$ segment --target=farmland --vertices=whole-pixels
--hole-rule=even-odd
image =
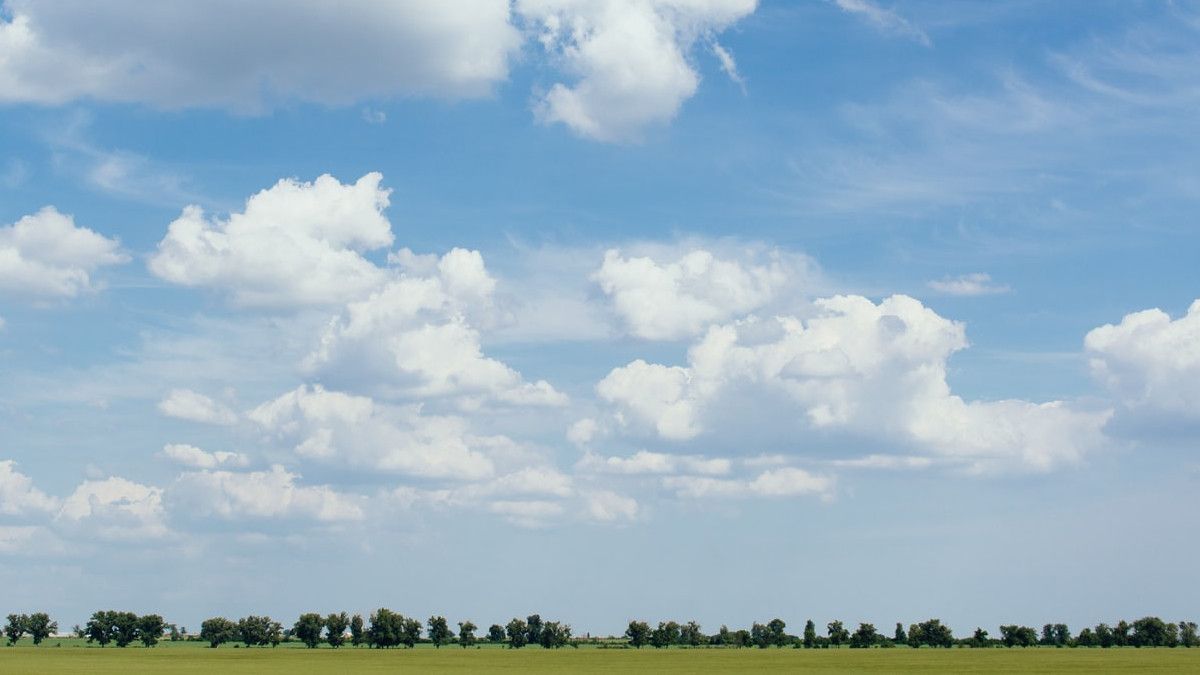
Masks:
[[[275,648],[207,648],[198,643],[163,644],[154,648],[103,649],[85,646],[81,640],[50,640],[41,647],[21,646],[0,649],[0,673],[286,673],[290,675],[343,672],[498,673],[715,673],[754,672],[856,673],[1189,673],[1200,672],[1200,649],[960,649],[938,650],[925,649],[811,650],[783,649],[600,649],[593,647],[561,650],[484,648],[472,649],[419,647],[410,650],[332,649]]]

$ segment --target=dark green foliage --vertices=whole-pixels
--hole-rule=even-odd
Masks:
[[[35,645],[39,645],[46,638],[53,634],[58,630],[58,626],[57,622],[51,621],[49,615],[43,612],[37,612],[28,616],[25,623],[25,628],[29,633]]]
[[[768,640],[770,644],[776,647],[783,647],[790,641],[789,637],[786,633],[786,623],[781,619],[775,618],[767,623]]]
[[[806,621],[803,637],[803,647],[810,649],[816,647],[816,639],[817,637],[814,623],[811,619]]]
[[[893,640],[894,644],[906,644],[908,639],[907,633],[904,628],[902,623],[897,622],[895,628]]]
[[[321,641],[321,634],[324,627],[324,621],[320,614],[309,612],[301,615],[293,626],[292,634],[309,648],[316,648]]]
[[[371,614],[370,625],[367,635],[368,644],[375,648],[389,648],[397,646],[403,643],[404,633],[404,616],[383,607]]]
[[[1179,642],[1180,646],[1188,648],[1200,647],[1200,639],[1197,632],[1197,626],[1196,622],[1182,621],[1179,624],[1179,634],[1180,632]]]
[[[1027,627],[1015,625],[1005,625],[1000,627],[1001,635],[1001,640],[1006,647],[1027,647],[1037,645],[1037,632],[1031,627]]]
[[[543,648],[552,649],[556,649],[569,645],[571,638],[571,626],[555,621],[547,621],[542,624],[539,634],[539,643]]]
[[[475,644],[477,640],[475,633],[477,627],[472,621],[458,622],[459,630],[458,639],[461,647],[466,648]]]
[[[514,617],[507,625],[506,629],[508,644],[510,648],[516,649],[524,647],[527,643],[527,626],[525,622]]]
[[[429,640],[438,648],[449,641],[452,636],[447,620],[441,616],[432,616],[427,620]]]
[[[405,618],[402,625],[401,642],[408,648],[413,648],[420,639],[421,631],[421,624],[418,620]]]
[[[908,634],[910,647],[917,648],[923,646],[950,648],[953,644],[953,637],[951,629],[943,624],[937,619],[931,619],[924,622],[911,625]]]
[[[1103,648],[1109,648],[1114,646],[1116,641],[1114,633],[1112,629],[1107,624],[1101,623],[1096,626],[1095,633],[1096,643]]]
[[[689,621],[688,623],[680,627],[680,644],[684,644],[690,646],[699,646],[707,642],[707,638],[703,633],[700,625],[695,621]]]
[[[540,644],[540,635],[543,624],[541,617],[537,614],[531,614],[526,619],[526,644]]]
[[[885,638],[877,632],[873,624],[868,623],[860,623],[859,628],[849,637],[849,644],[850,648],[868,648],[880,642]]]
[[[988,631],[981,628],[977,627],[973,635],[969,640],[968,643],[971,647],[980,648],[990,646],[990,641],[988,637]]]
[[[849,633],[844,627],[842,622],[834,620],[827,625],[827,632],[829,644],[836,647],[848,641],[849,637]]]
[[[1167,626],[1159,617],[1144,617],[1135,621],[1133,625],[1133,634],[1129,640],[1129,644],[1136,647],[1145,647],[1168,646],[1168,631]]]
[[[360,614],[355,614],[351,619],[350,624],[351,644],[356,647],[367,643],[366,632],[364,628],[364,622]]]
[[[277,646],[282,638],[282,626],[267,616],[257,616],[251,615],[239,620],[237,624],[238,639],[248,646]]]
[[[640,649],[648,643],[651,630],[647,622],[634,620],[629,622],[625,635],[628,639],[631,646]],[[726,630],[724,626],[722,630]]]
[[[238,627],[233,621],[222,617],[215,617],[202,622],[200,636],[202,640],[208,642],[211,648],[215,648],[224,643],[237,639]]]
[[[137,634],[138,638],[146,648],[155,646],[165,631],[166,624],[162,616],[155,614],[150,614],[139,617],[136,622]]]
[[[1097,637],[1091,628],[1084,627],[1074,641],[1074,645],[1080,647],[1093,647],[1098,645]]]
[[[674,621],[668,621],[666,622],[659,622],[658,627],[651,631],[649,639],[650,644],[656,648],[664,648],[676,643],[679,641],[680,631],[678,623]]]
[[[13,613],[7,616],[7,623],[4,629],[4,633],[8,640],[10,646],[16,644],[26,632],[29,618],[27,615]]]
[[[325,618],[326,640],[332,648],[338,648],[344,644],[346,640],[346,631],[350,621],[348,615],[344,612],[338,613],[331,613]],[[361,616],[360,618],[360,631],[361,629]]]
[[[498,644],[503,643],[506,639],[505,628],[498,624],[494,624],[489,627],[487,640],[494,644]]]
[[[1114,634],[1114,646],[1128,646],[1132,644],[1130,634],[1131,626],[1124,620],[1120,620],[1113,630]]]

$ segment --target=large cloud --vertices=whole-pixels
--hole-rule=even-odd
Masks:
[[[544,380],[529,384],[508,365],[483,355],[479,331],[469,322],[470,315],[490,312],[495,282],[485,268],[482,256],[476,251],[454,249],[440,258],[416,256],[405,250],[392,257],[406,272],[363,301],[350,303],[343,315],[328,327],[317,350],[305,361],[309,371],[335,381],[370,385],[392,395],[425,397],[452,396],[482,396],[513,404],[560,405],[567,399]]]
[[[1017,400],[968,402],[952,394],[946,380],[946,359],[967,345],[963,326],[940,316],[910,297],[896,295],[876,304],[861,296],[839,296],[816,301],[818,314],[806,321],[785,315],[762,322],[753,318],[713,328],[689,350],[687,367],[652,364],[640,360],[614,370],[597,385],[599,396],[617,406],[620,420],[633,425],[646,425],[664,439],[690,440],[706,431],[706,422],[734,397],[787,402],[810,430],[831,430],[872,438],[877,445],[898,446],[961,460],[976,470],[1015,465],[1040,470],[1079,460],[1087,451],[1104,443],[1101,429],[1110,412],[1079,411],[1060,401],[1040,404]]]
[[[52,512],[58,508],[59,504],[58,500],[35,488],[30,478],[16,470],[16,463],[11,460],[2,460],[0,464],[0,515],[22,516],[40,513],[44,514]]]
[[[252,472],[208,471],[187,472],[181,475],[168,491],[168,498],[173,507],[194,518],[216,517],[225,520],[294,518],[330,522],[361,520],[365,516],[357,498],[341,494],[326,486],[301,486],[296,483],[298,476],[285,470],[282,466],[274,465],[269,470]]]
[[[682,103],[694,94],[701,79],[688,58],[695,42],[719,32],[754,11],[757,0],[517,0],[516,10],[539,30],[542,47],[560,61],[563,69],[577,77],[573,84],[556,83],[540,98],[535,112],[544,122],[565,124],[579,135],[603,141],[636,141],[646,126],[670,122],[677,114]]]
[[[1094,329],[1087,334],[1084,342],[1092,372],[1128,408],[1153,414],[1191,421],[1200,421],[1200,299],[1192,303],[1185,315],[1175,320],[1158,308],[1128,314],[1116,325],[1109,324]]]
[[[391,245],[393,239],[390,225],[382,212],[389,204],[388,191],[380,188],[381,174],[371,172],[352,184],[343,184],[327,174],[310,183],[286,179],[248,198],[243,212],[231,214],[228,219],[209,219],[198,206],[190,206],[174,221],[149,262],[149,269],[162,279],[188,286],[216,288],[230,293],[235,303],[253,306],[327,305],[361,297],[384,282],[385,272],[362,256],[363,252]]]
[[[59,213],[54,207],[46,207],[34,214],[23,217],[10,227],[0,227],[0,291],[38,299],[69,298],[95,288],[91,276],[98,268],[125,263],[129,258],[120,251],[119,243],[86,228],[75,226],[72,216]]]
[[[111,477],[106,479],[84,481],[64,500],[55,522],[81,536],[95,536],[103,539],[120,540],[135,540],[164,537],[169,532],[164,520],[163,492],[161,488],[141,484],[119,477]]]
[[[737,250],[713,252],[704,248],[692,248],[682,251],[654,250],[642,255],[627,255],[616,249],[606,251],[601,268],[592,276],[612,302],[614,310],[635,336],[655,340],[679,339],[698,335],[711,325],[757,310],[813,276],[813,264],[805,257],[748,245]]]
[[[147,103],[161,107],[210,106],[254,112],[282,98],[331,104],[348,103],[365,98],[415,94],[451,98],[484,96],[507,77],[509,59],[520,46],[521,36],[511,24],[507,0],[362,0],[336,3],[283,0],[144,3],[137,0],[116,0],[99,4],[85,0],[7,0],[11,21],[0,20],[0,102],[60,103],[79,98]]]

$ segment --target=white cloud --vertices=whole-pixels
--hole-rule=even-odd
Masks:
[[[627,257],[615,249],[606,252],[601,267],[593,276],[612,303],[614,311],[626,324],[633,335],[652,340],[672,340],[698,335],[711,325],[758,309],[776,299],[789,287],[809,280],[813,275],[811,261],[804,257],[751,246],[739,251],[717,252],[697,247],[682,253],[658,249],[647,255]]]
[[[1200,420],[1200,299],[1192,303],[1185,315],[1174,320],[1160,309],[1151,309],[1128,314],[1116,325],[1109,324],[1094,329],[1087,334],[1084,341],[1092,373],[1101,382],[1128,408],[1185,420]]]
[[[393,238],[390,225],[382,213],[389,203],[389,191],[379,187],[383,176],[371,172],[350,185],[324,174],[311,183],[286,179],[248,198],[243,213],[233,213],[226,219],[206,218],[199,206],[188,206],[172,224],[148,264],[153,274],[176,284],[219,289],[230,293],[235,304],[247,306],[297,306],[338,304],[365,295],[385,281],[387,273],[363,257],[364,252],[391,245]]]
[[[1043,470],[1078,461],[1089,451],[1105,444],[1101,430],[1112,411],[1080,411],[1060,401],[1039,404],[1016,400],[966,402],[951,393],[946,377],[946,363],[951,354],[967,346],[963,325],[942,318],[913,298],[895,295],[876,304],[861,296],[837,296],[816,301],[817,314],[806,321],[786,315],[763,321],[753,318],[713,328],[689,350],[687,367],[652,364],[639,360],[614,370],[597,385],[597,394],[617,407],[618,420],[632,427],[647,426],[664,439],[689,440],[706,431],[705,422],[721,411],[727,396],[760,401],[781,401],[794,408],[808,430],[838,431],[884,444],[959,460],[978,471],[1009,466]]]
[[[237,414],[225,406],[202,394],[186,389],[174,389],[169,392],[166,398],[160,401],[157,406],[160,412],[168,417],[216,425],[234,425],[238,419]]]
[[[515,10],[537,30],[541,44],[575,80],[572,84],[556,83],[538,99],[534,113],[545,123],[562,123],[581,136],[604,141],[633,141],[639,138],[646,127],[668,123],[676,116],[683,102],[695,94],[700,77],[688,59],[696,40],[719,32],[756,10],[756,0],[517,0]]]
[[[881,31],[909,38],[927,47],[933,46],[931,40],[923,30],[895,12],[884,8],[869,0],[834,0],[837,6],[844,11],[861,16]]]
[[[29,515],[39,513],[46,514],[51,513],[59,507],[58,500],[35,488],[31,479],[16,470],[16,463],[11,460],[1,460],[0,465],[0,515]]]
[[[167,444],[161,452],[161,456],[185,467],[200,469],[214,469],[220,466],[245,467],[249,463],[246,457],[238,453],[224,451],[208,452],[194,446],[183,444]]]
[[[957,296],[976,296],[991,295],[1007,293],[1011,290],[1009,286],[1000,284],[993,284],[990,275],[983,273],[972,273],[953,277],[947,277],[940,280],[929,281],[927,285],[932,289],[940,293]]]
[[[635,519],[639,512],[639,505],[635,499],[609,491],[602,490],[591,492],[586,496],[585,513],[590,519],[601,522],[631,521]]]
[[[505,364],[483,355],[480,334],[467,318],[473,314],[485,314],[491,309],[495,281],[488,273],[479,252],[455,248],[440,258],[415,255],[405,249],[392,257],[406,272],[364,300],[350,303],[343,314],[330,324],[317,348],[304,362],[309,372],[359,384],[373,384],[389,395],[424,397],[485,395],[495,400],[516,405],[563,405],[567,398],[544,380],[530,383]]]
[[[76,226],[72,216],[59,213],[54,207],[46,207],[34,214],[23,217],[12,225],[0,228],[0,291],[39,299],[70,298],[95,288],[91,275],[99,268],[128,262],[128,257],[122,253],[117,240],[104,237],[89,229]]]
[[[356,498],[341,494],[326,486],[300,486],[296,484],[297,475],[289,472],[279,465],[273,465],[269,470],[252,472],[208,471],[188,472],[181,475],[168,491],[168,497],[174,510],[179,509],[191,517],[216,517],[227,520],[297,518],[328,522],[362,520],[364,513]]]
[[[719,62],[722,70],[731,80],[742,88],[744,94],[746,90],[745,81],[738,71],[736,62],[731,52],[714,40],[711,43],[711,47]]]
[[[679,497],[700,499],[714,497],[738,498],[751,497],[762,497],[773,498],[814,495],[830,498],[836,482],[832,477],[813,474],[795,467],[783,467],[764,471],[752,479],[724,479],[694,476],[670,476],[663,479],[663,486],[676,492]]]
[[[465,420],[455,417],[422,415],[418,406],[397,407],[379,404],[367,397],[329,391],[318,385],[300,387],[252,410],[247,416],[274,437],[290,445],[297,455],[312,460],[342,464],[356,468],[399,473],[424,477],[476,480],[490,477],[495,469],[487,451],[509,442],[504,438],[472,435]]]
[[[599,431],[599,426],[596,420],[591,418],[583,418],[573,423],[569,428],[566,435],[568,441],[578,446],[587,445],[596,437]]]
[[[509,522],[520,527],[533,528],[544,527],[551,521],[561,516],[564,512],[564,508],[560,503],[543,500],[497,500],[488,506],[489,511],[502,516]]]
[[[651,452],[642,450],[629,457],[602,457],[588,452],[577,464],[576,469],[585,472],[635,475],[642,474],[670,474],[681,473],[711,475],[722,475],[730,472],[732,465],[730,460],[722,458],[709,458],[691,455],[679,455]]]
[[[934,465],[933,459],[927,457],[872,454],[866,456],[852,459],[834,460],[830,461],[829,465],[840,468],[861,469],[895,470],[904,469],[923,469]]]
[[[111,477],[103,480],[89,480],[82,483],[64,501],[55,521],[61,525],[73,528],[79,535],[94,535],[104,539],[121,540],[137,540],[163,537],[169,533],[164,521],[162,488],[148,486],[117,477]]]
[[[0,102],[61,103],[80,98],[143,103],[161,107],[210,106],[242,111],[260,111],[282,101],[297,100],[339,105],[373,97],[419,95],[449,98],[486,96],[507,77],[509,60],[519,48],[522,38],[511,22],[507,0],[376,0],[335,4],[266,0],[250,3],[228,0],[205,3],[156,3],[152,8],[137,0],[106,1],[102,10],[87,1],[38,2],[10,0],[4,4],[12,20],[0,19]]]

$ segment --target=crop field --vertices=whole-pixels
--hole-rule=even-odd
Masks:
[[[73,640],[62,640],[60,646],[0,648],[0,673],[285,673],[289,674],[362,672],[465,673],[797,673],[1200,673],[1200,649],[1017,649],[883,650],[711,649],[623,650],[588,648],[555,650],[486,648],[470,649],[421,647],[405,650],[269,648],[209,649],[199,643],[167,644],[151,649],[84,648]]]

